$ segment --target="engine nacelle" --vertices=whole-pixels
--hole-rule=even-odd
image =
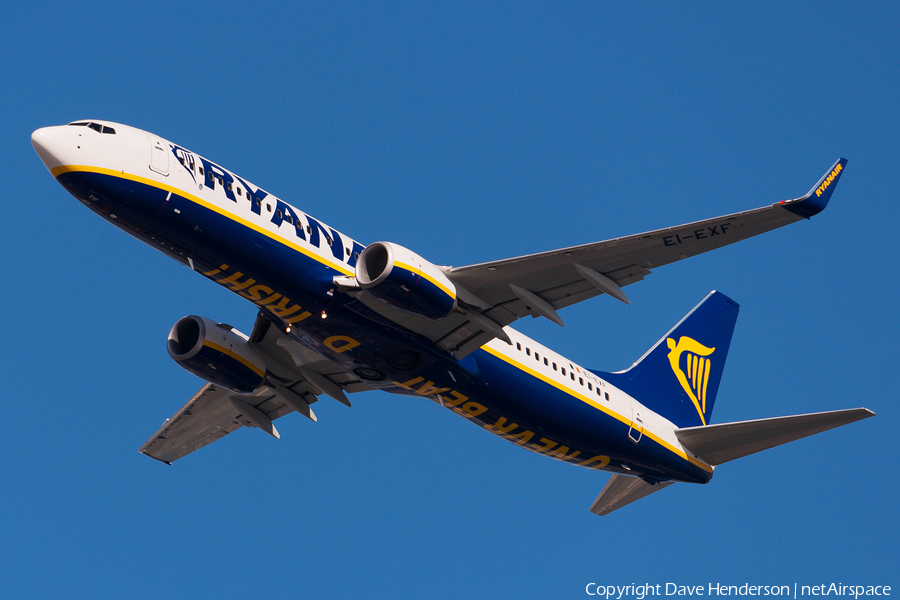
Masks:
[[[265,360],[248,342],[246,337],[230,327],[199,316],[191,315],[178,320],[169,333],[167,347],[170,357],[188,371],[207,381],[239,393],[250,393],[261,385],[266,379],[266,367]]]
[[[392,307],[415,315],[432,319],[440,319],[446,317],[456,306],[456,287],[439,268],[404,247],[386,242],[377,242],[367,246],[360,255],[356,267],[356,279],[360,286],[372,297]]]

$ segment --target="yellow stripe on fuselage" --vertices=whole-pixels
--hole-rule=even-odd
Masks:
[[[451,298],[456,299],[455,291],[448,288],[443,284],[432,277],[420,269],[404,263],[395,260],[394,265],[404,269],[427,280],[440,289]]]
[[[218,345],[208,340],[204,340],[203,345],[237,360],[261,377],[265,376],[264,372],[238,354],[231,352],[231,350]]]
[[[510,365],[568,394],[630,427],[637,426],[634,422],[615,412],[590,398],[551,378],[486,345],[482,349]],[[713,467],[687,454],[683,450],[672,445],[641,426],[643,434],[680,457],[708,472],[713,472]]]
[[[67,165],[53,168],[50,172],[55,178],[62,174],[70,172],[89,172],[117,177],[143,184],[176,194],[232,220],[296,251],[324,265],[339,271],[344,275],[353,276],[354,272],[342,264],[333,262],[309,250],[259,226],[216,205],[191,194],[182,189],[160,182],[121,171],[83,165]]]
[[[55,179],[63,174],[71,172],[87,172],[122,178],[176,194],[265,236],[345,275],[351,276],[355,273],[342,264],[337,264],[311,251],[199,197],[193,195],[180,188],[123,171],[84,165],[63,165],[50,170]],[[485,345],[482,349],[513,366],[601,411],[625,424],[633,427],[634,423],[590,399],[499,352]],[[684,459],[711,473],[712,467],[694,458],[644,429],[643,434]],[[413,272],[417,272],[455,299],[456,294],[426,274],[407,265],[399,265]],[[219,346],[210,345],[215,349],[235,357],[260,376],[265,375],[241,357]]]

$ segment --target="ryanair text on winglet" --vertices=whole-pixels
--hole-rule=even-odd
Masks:
[[[821,196],[822,194],[829,186],[842,170],[843,168],[842,164],[838,163],[832,171],[824,180],[822,184],[817,188],[816,193],[817,197]]]

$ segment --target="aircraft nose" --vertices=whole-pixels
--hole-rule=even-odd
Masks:
[[[56,167],[66,164],[66,159],[71,147],[71,138],[69,128],[64,126],[49,127],[41,128],[33,132],[31,138],[33,147],[47,168],[52,171]]]

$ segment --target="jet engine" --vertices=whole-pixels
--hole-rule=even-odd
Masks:
[[[367,246],[360,255],[356,267],[356,279],[365,292],[382,303],[405,312],[431,319],[440,319],[446,317],[456,306],[456,287],[439,268],[406,248],[389,242],[377,242]]]
[[[191,315],[184,317],[175,323],[168,336],[167,347],[170,357],[188,371],[207,381],[239,393],[249,393],[262,385],[266,377],[266,367],[265,360],[248,342],[245,336],[228,325],[218,323],[200,316]]]

